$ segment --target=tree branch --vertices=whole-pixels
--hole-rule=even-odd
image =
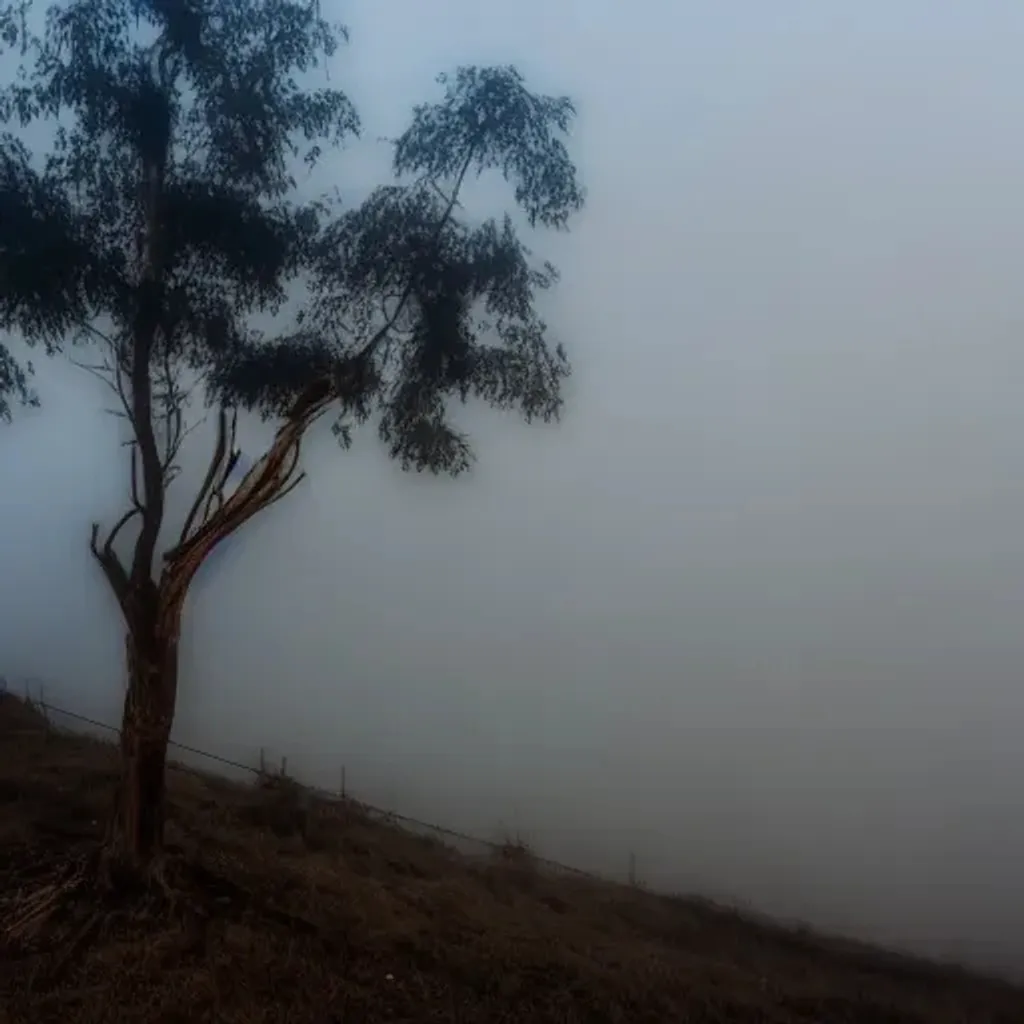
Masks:
[[[264,509],[268,508],[284,498],[294,490],[306,479],[306,473],[303,471],[277,494],[266,502],[262,507]]]
[[[257,463],[248,471],[230,496],[223,497],[223,487],[215,483],[218,473],[224,478],[225,453],[228,443],[226,415],[222,410],[219,422],[218,439],[206,478],[191,512],[182,542],[164,554],[165,572],[172,574],[176,586],[186,586],[205,559],[220,542],[235,532],[250,519],[288,494],[304,479],[304,473],[297,472],[304,433],[324,412],[337,395],[332,388],[324,388],[322,382],[318,382],[297,400],[275,436],[274,441]],[[205,493],[206,507],[197,529],[193,526]],[[220,489],[222,498],[215,508],[211,507],[213,496]]]
[[[219,510],[224,505],[224,490],[231,473],[234,469],[240,457],[240,453],[237,447],[237,411],[232,411],[226,434],[226,449],[222,454],[210,487],[208,491],[202,516],[202,522],[206,522],[210,517],[212,511],[215,507]]]
[[[122,518],[108,536],[106,543],[101,547],[98,542],[100,527],[99,523],[92,523],[90,541],[90,551],[99,564],[123,612],[127,617],[130,607],[130,583],[128,575],[112,547],[112,542],[118,532],[137,510],[133,509]]]
[[[213,453],[206,474],[187,515],[179,539],[179,545],[184,544],[189,537],[197,517],[213,485],[227,450],[227,414],[222,407],[218,413],[217,434]]]
[[[119,351],[119,347],[116,341],[87,321],[81,321],[78,326],[81,332],[92,335],[108,348],[110,355],[100,364],[89,364],[69,356],[69,361],[77,367],[88,372],[109,387],[117,396],[122,408],[121,412],[112,411],[116,415],[123,415],[134,427],[131,404],[128,399],[124,384],[124,361]]]
[[[117,536],[121,529],[136,515],[140,514],[141,511],[137,506],[130,509],[123,514],[111,529],[104,546],[107,551],[113,553],[113,547]]]
[[[474,138],[470,143],[442,215],[438,220],[429,242],[430,247],[436,245],[459,202],[459,195],[469,169],[474,158],[478,139]],[[390,316],[385,315],[385,323],[359,352],[356,358],[361,359],[370,357],[390,333],[415,289],[416,281],[411,277],[399,294],[398,301],[393,312]]]
[[[159,324],[159,297],[164,273],[160,217],[160,210],[169,138],[163,140],[164,149],[157,159],[146,160],[143,165],[146,230],[145,268],[139,289],[130,367],[132,423],[141,459],[144,495],[141,528],[136,543],[130,578],[137,584],[151,578],[156,547],[163,522],[165,503],[165,482],[153,421],[153,394],[151,368],[153,347]]]

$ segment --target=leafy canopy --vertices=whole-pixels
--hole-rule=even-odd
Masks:
[[[300,200],[293,175],[360,131],[359,118],[346,94],[326,84],[325,66],[346,36],[309,0],[71,0],[49,6],[40,36],[29,33],[18,6],[0,7],[0,52],[21,55],[17,80],[0,94],[0,327],[51,353],[85,342],[105,353],[98,367],[113,383],[141,448],[159,412],[181,411],[181,375],[202,384],[208,402],[279,418],[326,392],[337,399],[336,433],[346,441],[350,424],[376,414],[387,450],[407,468],[457,473],[471,462],[468,440],[448,422],[449,403],[474,397],[545,420],[558,416],[568,364],[562,348],[551,345],[534,301],[558,276],[552,265],[535,263],[508,216],[474,223],[464,216],[458,196],[468,178],[490,170],[504,177],[529,225],[562,229],[585,198],[564,142],[575,112],[568,99],[533,94],[513,67],[463,68],[440,79],[442,99],[415,107],[410,125],[392,145],[394,180],[351,209],[334,199]],[[32,401],[27,372],[0,346],[0,415],[10,415],[9,399]],[[288,331],[269,338],[252,326],[257,313],[277,314],[296,293],[305,297]],[[29,152],[23,130],[36,121],[49,122],[53,140],[44,152]]]

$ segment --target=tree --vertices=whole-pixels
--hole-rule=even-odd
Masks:
[[[392,144],[395,180],[350,209],[335,196],[302,202],[292,174],[360,130],[357,115],[344,93],[309,81],[344,39],[344,30],[326,23],[314,0],[71,0],[48,8],[43,33],[31,37],[9,12],[0,41],[24,46],[18,80],[0,95],[0,116],[8,128],[0,138],[0,326],[51,352],[89,351],[79,363],[110,385],[127,432],[132,484],[125,513],[107,530],[93,524],[90,548],[122,612],[126,631],[127,682],[121,734],[122,771],[103,860],[146,878],[163,848],[165,758],[175,710],[178,638],[189,584],[215,545],[299,485],[301,443],[312,425],[333,409],[334,431],[344,446],[353,426],[374,417],[388,453],[406,469],[457,474],[471,465],[470,441],[449,422],[449,404],[474,398],[549,421],[559,415],[568,364],[561,348],[552,346],[534,299],[557,279],[552,265],[534,262],[509,217],[473,223],[463,212],[459,197],[469,176],[491,170],[506,179],[529,226],[563,229],[584,198],[564,142],[575,111],[568,99],[532,94],[515,68],[464,68],[440,79],[442,98],[415,108],[409,128]],[[168,543],[166,495],[178,472],[194,392],[216,411],[216,435],[208,467],[185,522]],[[257,413],[276,422],[273,442],[233,489],[227,481],[238,458],[235,434],[238,414]],[[303,301],[285,330],[270,338],[252,325],[257,315],[276,315],[297,294]],[[0,361],[0,388],[31,401],[25,374],[6,353]],[[34,121],[51,122],[53,142],[45,153],[30,153],[22,130]]]

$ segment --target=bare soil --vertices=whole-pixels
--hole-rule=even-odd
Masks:
[[[84,864],[100,836],[116,768],[115,749],[96,740],[53,732],[34,709],[11,696],[0,696],[0,1024],[62,1022],[173,1024],[284,1022],[355,1024],[367,1022],[570,1022],[804,1024],[972,1024],[1024,1022],[1024,990],[963,971],[753,920],[699,901],[665,897],[624,886],[546,874],[527,856],[474,861],[435,842],[371,820],[355,803],[329,809],[287,787],[248,787],[172,770],[168,899],[112,902],[97,892],[91,911],[55,917],[30,938],[11,939],[9,926],[24,909],[26,895],[64,865]]]

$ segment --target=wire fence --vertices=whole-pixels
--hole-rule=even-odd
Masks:
[[[486,839],[355,799],[360,810],[381,821],[486,849],[498,853],[507,849],[512,840],[498,841]],[[41,688],[38,696],[32,697],[26,682],[24,695],[15,694],[9,689],[7,679],[0,676],[0,694],[9,693],[24,700],[38,709],[50,727],[56,728],[50,713],[120,736],[119,727],[55,705],[46,700]],[[258,778],[268,774],[261,749],[261,764],[256,767],[186,744],[171,740],[168,745],[173,749],[200,757],[210,762],[251,774]],[[591,879],[600,879],[600,875],[549,858],[541,857],[531,850],[529,859],[537,865],[551,871]],[[346,793],[345,774],[342,768],[341,792],[337,793],[317,786],[303,784],[304,789],[326,801],[338,805],[353,799]],[[200,770],[177,761],[169,761],[168,766],[173,770],[202,775]],[[630,883],[635,885],[635,859],[630,855]],[[280,776],[286,773],[287,759],[283,757],[281,765]]]

